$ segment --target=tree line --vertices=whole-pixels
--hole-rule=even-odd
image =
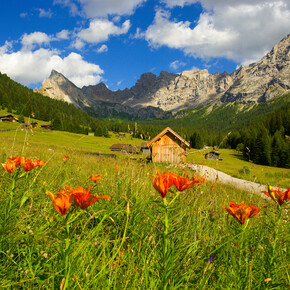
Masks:
[[[201,148],[205,145],[236,149],[243,152],[244,157],[253,162],[259,164],[290,168],[290,149],[289,144],[290,128],[290,104],[282,100],[276,111],[266,114],[262,113],[270,110],[269,105],[265,104],[250,112],[244,115],[237,115],[237,106],[216,109],[215,114],[202,118],[206,112],[206,108],[198,109],[201,127],[192,125],[197,123],[197,117],[190,119],[193,115],[189,113],[181,112],[178,119],[164,120],[157,120],[149,122],[132,122],[120,119],[108,120],[101,120],[91,116],[85,112],[71,104],[44,96],[12,80],[5,74],[0,74],[0,105],[11,113],[13,109],[23,120],[23,116],[51,122],[52,129],[87,134],[92,131],[95,136],[100,136],[109,137],[109,131],[122,132],[127,132],[133,137],[142,139],[147,142],[154,137],[166,127],[169,126],[186,140],[190,140],[192,148]],[[239,116],[246,122],[241,128],[241,123],[236,123]],[[230,133],[224,128],[235,128]],[[254,118],[253,114],[258,115],[258,118]],[[255,123],[249,126],[249,122]]]

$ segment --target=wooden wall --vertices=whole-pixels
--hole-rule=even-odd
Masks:
[[[162,136],[161,138],[152,145],[152,161],[155,162],[160,162],[176,164],[178,163],[182,163],[186,162],[186,156],[183,154],[185,150],[176,142],[173,140],[177,138],[175,138],[169,134],[169,136],[167,135]]]

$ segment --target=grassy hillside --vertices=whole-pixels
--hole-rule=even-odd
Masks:
[[[0,157],[3,164],[6,157],[20,156],[45,160],[46,164],[26,172],[20,167],[10,174],[0,167],[0,286],[9,289],[191,289],[287,289],[290,282],[287,270],[289,258],[287,231],[289,219],[286,213],[287,205],[279,209],[273,201],[244,191],[219,184],[206,183],[193,186],[179,193],[173,185],[163,200],[152,184],[158,166],[161,172],[170,171],[178,175],[184,175],[182,167],[166,168],[166,164],[147,164],[126,158],[105,158],[84,154],[88,151],[109,151],[108,146],[118,140],[114,137],[104,138],[54,131],[48,132],[0,131]],[[76,206],[76,197],[69,208],[70,201],[55,203],[66,196],[59,191],[67,184],[74,190],[79,187],[74,194],[86,192],[91,185],[90,194],[107,197],[92,204],[86,210]],[[242,225],[223,208],[231,202],[238,203],[244,201],[247,206],[253,204],[260,211]],[[229,151],[221,151],[226,166],[238,159]],[[95,184],[88,178],[91,174],[102,175],[100,181]],[[189,156],[196,163],[200,157],[196,152]],[[57,213],[56,209],[65,205],[68,212]],[[125,140],[138,144],[142,140]],[[193,171],[187,175],[193,177]],[[68,159],[62,160],[67,155]]]
[[[130,144],[140,146],[143,140],[131,137],[127,132],[125,137],[121,138],[110,132],[110,138],[98,137],[59,131],[48,131],[44,130],[40,131],[37,129],[32,131],[24,131],[20,130],[4,132],[0,132],[0,141],[2,145],[4,156],[8,157],[20,154],[20,152],[24,152],[30,155],[34,156],[33,152],[38,150],[42,157],[44,151],[51,152],[51,154],[59,154],[58,151],[65,155],[89,153],[95,153],[116,154],[118,158],[125,159],[130,158],[141,159],[147,157],[141,154],[123,154],[119,152],[110,152],[110,146],[117,143]],[[187,159],[188,163],[207,165],[216,169],[224,172],[232,176],[264,184],[270,184],[274,186],[279,186],[283,188],[287,187],[290,182],[290,169],[258,165],[249,162],[243,158],[242,154],[230,149],[220,149],[219,152],[223,158],[223,161],[208,160],[204,159],[204,154],[209,151],[191,149]],[[0,122],[0,130],[5,128],[19,127],[19,123]],[[0,162],[4,162],[4,157]]]
[[[187,158],[187,162],[189,163],[205,165],[216,169],[235,177],[255,182],[257,183],[273,185],[284,188],[288,187],[290,183],[290,169],[274,167],[259,165],[249,162],[243,158],[242,153],[236,151],[231,149],[221,149],[218,151],[223,160],[212,160],[204,158],[204,154],[210,151],[210,149],[206,150],[199,150],[191,149]]]
[[[225,131],[235,129],[240,129],[261,120],[268,114],[290,103],[290,93],[276,98],[266,103],[252,104],[233,103],[223,104],[219,106],[212,106],[200,107],[193,109],[188,109],[177,113],[173,119],[158,121],[158,125],[160,125],[183,128],[206,129],[210,131]],[[157,124],[155,120],[150,122],[146,122],[146,124]]]

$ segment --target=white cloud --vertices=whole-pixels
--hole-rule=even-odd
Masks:
[[[39,13],[39,17],[44,18],[51,18],[53,15],[52,11],[51,10],[51,9],[46,10],[41,8],[37,9]]]
[[[29,14],[25,12],[21,12],[23,13],[20,13],[20,17],[22,18],[26,18],[28,15]]]
[[[127,20],[123,23],[121,27],[117,26],[112,22],[108,20],[104,19],[95,19],[90,22],[90,24],[89,28],[83,30],[78,33],[77,36],[79,40],[84,41],[90,43],[95,43],[95,44],[106,41],[109,39],[110,35],[117,35],[126,34],[128,31],[130,27],[130,22],[131,21]]]
[[[59,55],[58,51],[50,50],[41,48],[35,51],[19,50],[21,51],[10,53],[0,53],[0,71],[6,74],[16,81],[22,84],[27,85],[35,84],[41,82],[48,77],[52,69],[54,69],[64,74],[69,79],[78,86],[81,87],[85,85],[93,85],[99,82],[102,78],[101,76],[104,72],[98,65],[87,62],[81,58],[83,57],[76,53],[71,53],[67,56],[63,58]]]
[[[179,6],[183,7],[183,6],[192,4],[198,2],[197,0],[161,0],[161,3],[165,3],[167,7],[173,8],[171,7]]]
[[[104,44],[96,51],[99,53],[107,52],[108,50],[108,46]]]
[[[101,75],[105,72],[99,67],[101,66],[91,63],[87,62],[83,60],[81,55],[76,53],[71,53],[55,65],[56,70],[64,74],[68,78],[76,85],[79,87],[86,85],[94,85],[97,83],[99,83],[102,78]]]
[[[24,34],[21,39],[21,43],[25,49],[32,50],[35,46],[36,44],[40,46],[41,45],[45,44],[49,44],[52,39],[51,37],[46,34],[42,32],[34,32],[30,34]]]
[[[74,0],[54,0],[53,3],[55,5],[59,4],[60,5],[66,7],[68,7],[70,11],[71,14],[74,15],[74,16],[79,14],[79,10],[77,5],[72,1]]]
[[[169,64],[170,68],[171,68],[175,70],[177,70],[181,67],[183,67],[187,64],[178,60],[176,60]]]
[[[97,17],[111,15],[129,15],[133,13],[136,8],[146,1],[147,0],[78,0],[81,4],[83,10],[87,17]]]
[[[138,27],[137,26],[136,32],[132,37],[136,39],[143,39],[145,37],[145,33]]]
[[[59,4],[63,6],[69,7],[70,10],[73,15],[81,13],[86,17],[90,18],[99,17],[103,17],[109,15],[131,15],[135,10],[137,8],[148,0],[54,0],[54,4]]]
[[[64,30],[61,31],[56,34],[57,39],[62,39],[64,40],[69,38],[70,33],[69,31],[64,29]]]
[[[224,0],[219,1],[209,0],[200,0],[201,4],[205,10],[200,16],[199,21],[195,23],[187,21],[176,21],[170,19],[171,15],[168,11],[157,10],[154,21],[145,32],[145,38],[152,47],[166,46],[177,49],[183,50],[186,54],[206,59],[214,57],[224,57],[246,64],[253,60],[257,61],[279,41],[289,33],[290,21],[290,5],[284,0],[271,0],[273,1],[251,0],[232,1]],[[172,0],[164,0],[168,7],[189,5],[198,1],[188,0],[182,1]]]
[[[85,43],[79,39],[77,39],[72,43],[72,47],[77,48],[75,49],[81,50],[85,45]]]
[[[12,42],[6,41],[5,40],[5,44],[2,46],[0,46],[0,55],[3,54],[7,53],[12,47]]]

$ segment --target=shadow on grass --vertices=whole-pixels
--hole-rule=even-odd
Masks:
[[[238,153],[231,153],[228,155],[230,155],[240,160],[245,161],[250,163],[247,158],[246,158],[242,155]]]

